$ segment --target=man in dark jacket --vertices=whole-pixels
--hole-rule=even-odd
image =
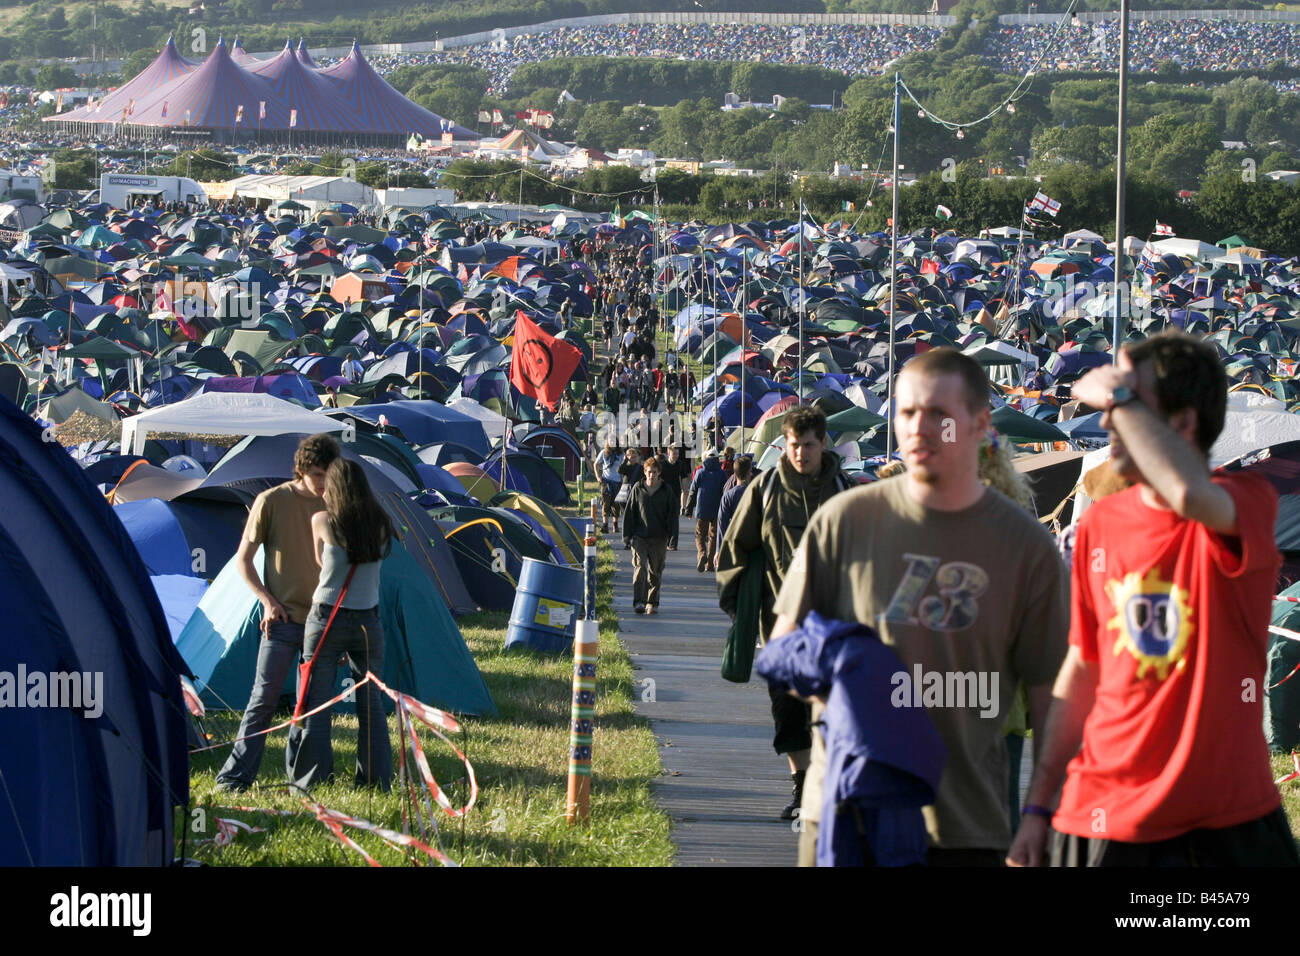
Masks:
[[[687,460],[681,456],[681,450],[678,445],[670,443],[667,448],[665,457],[662,461],[662,479],[673,496],[674,502],[680,512],[682,505],[682,483],[690,474]],[[668,541],[668,550],[677,551],[678,539],[676,525]]]
[[[634,608],[637,613],[657,614],[662,576],[669,536],[676,532],[678,517],[677,499],[661,477],[661,462],[656,456],[645,460],[643,471],[644,480],[633,486],[626,509],[623,530],[625,544],[633,551],[633,572]]]
[[[765,643],[777,619],[773,608],[785,574],[804,531],[816,510],[838,492],[850,487],[850,480],[841,472],[839,455],[827,450],[825,413],[813,406],[797,406],[787,414],[783,424],[786,445],[777,467],[749,483],[736,509],[720,551],[717,568],[720,607],[729,614],[734,614],[742,574],[750,560],[765,560],[765,581],[759,638]],[[802,799],[803,784],[811,753],[810,706],[788,695],[770,690],[775,731],[773,749],[787,757],[793,780],[793,800],[782,810],[781,819],[793,819]]]
[[[728,476],[722,469],[716,451],[711,450],[700,469],[696,473],[691,485],[688,504],[696,519],[697,572],[703,573],[715,570],[714,555],[716,548],[717,517],[722,494],[722,488]]]
[[[745,489],[753,476],[753,462],[751,457],[743,456],[736,459],[732,474],[725,486],[719,509],[717,536],[717,545],[715,551],[715,565],[720,565],[720,554],[728,529]]]

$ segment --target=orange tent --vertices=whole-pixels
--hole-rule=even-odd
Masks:
[[[464,462],[454,462],[445,466],[445,470],[456,478],[466,489],[467,494],[485,503],[498,493],[501,489],[499,485],[481,469],[474,465]]]

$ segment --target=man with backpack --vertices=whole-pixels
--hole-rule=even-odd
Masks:
[[[717,576],[720,608],[735,617],[743,572],[751,561],[765,561],[763,596],[759,638],[765,643],[776,621],[774,605],[794,553],[814,512],[835,494],[852,486],[851,480],[841,470],[839,456],[826,448],[826,420],[823,411],[813,406],[797,406],[784,419],[785,450],[776,467],[747,484],[718,553]],[[792,777],[792,801],[781,811],[781,819],[793,819],[802,802],[802,790],[812,747],[809,704],[788,695],[770,691],[775,730],[773,744],[776,753],[786,755]]]

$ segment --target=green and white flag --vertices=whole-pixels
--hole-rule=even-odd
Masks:
[[[937,219],[944,220],[949,220],[953,217],[953,211],[944,205],[940,204],[936,208],[935,214]]]

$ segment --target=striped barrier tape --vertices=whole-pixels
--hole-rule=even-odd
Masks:
[[[380,863],[342,831],[345,826],[375,834],[393,847],[412,847],[445,866],[458,866],[440,851],[409,835],[398,832],[363,819],[350,816],[303,798],[303,802],[343,845],[355,850],[371,867],[382,867]]]
[[[323,703],[312,710],[262,731],[224,742],[190,750],[191,754],[204,752],[230,745],[259,736],[270,734],[289,727],[329,708],[352,694],[369,680],[373,679],[373,674],[368,671],[366,677],[357,682],[335,697]],[[394,692],[389,691],[390,695]]]
[[[1291,754],[1293,760],[1294,770],[1290,773],[1283,776],[1274,781],[1279,785],[1290,781],[1300,779],[1300,750]]]
[[[454,717],[411,696],[389,688],[372,671],[343,693],[308,712],[260,733],[265,734],[282,729],[330,707],[369,681],[395,701],[402,744],[399,754],[403,767],[408,746],[429,796],[452,818],[464,817],[475,805],[479,790],[474,769],[468,758],[442,731],[457,733],[462,727]],[[345,833],[343,827],[351,827],[376,834],[392,846],[413,848],[446,866],[458,866],[440,850],[417,838],[328,808],[304,797],[303,803],[343,846],[354,850],[371,866],[378,867],[382,865]],[[433,776],[411,717],[421,722],[437,737],[447,743],[465,766],[470,788],[468,803],[456,809]],[[253,832],[264,832],[236,820],[218,820],[218,835],[211,841],[220,846],[228,845],[236,835],[235,828]],[[291,811],[239,806],[236,810],[295,817]],[[229,741],[191,752],[201,752],[237,742]],[[423,799],[432,825],[434,813],[427,799]],[[422,831],[426,829],[424,819],[416,819]]]
[[[473,766],[465,755],[440,729],[453,733],[459,732],[461,726],[452,716],[439,709],[423,703],[410,696],[390,689],[371,672],[367,672],[365,680],[372,680],[380,690],[402,705],[408,713],[425,724],[434,735],[448,744],[465,766],[470,787],[468,802],[461,809],[453,808],[450,801],[434,779],[413,725],[406,722],[416,764],[432,797],[447,814],[453,818],[465,816],[477,801],[478,786]]]

